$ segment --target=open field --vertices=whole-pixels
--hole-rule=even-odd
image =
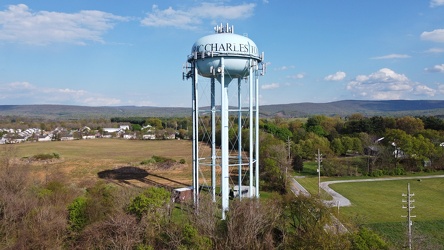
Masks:
[[[426,241],[437,244],[444,247],[444,234],[442,234],[444,227],[444,197],[443,193],[444,187],[444,178],[430,179],[421,179],[419,176],[418,179],[412,180],[379,181],[373,182],[351,183],[331,184],[330,187],[351,200],[352,206],[348,207],[344,207],[340,209],[341,217],[354,218],[358,218],[363,223],[378,231],[386,238],[396,245],[404,243],[407,223],[406,218],[402,218],[401,215],[407,215],[407,210],[401,207],[406,204],[401,202],[405,199],[402,195],[407,193],[407,183],[410,183],[411,192],[415,194],[413,204],[415,207],[412,211],[412,215],[418,216],[412,219],[414,236],[421,238],[416,240]]]
[[[413,229],[414,243],[422,245],[419,249],[444,249],[444,206],[444,178],[421,179],[421,176],[427,175],[444,174],[441,172],[434,173],[414,173],[416,179],[406,180],[343,183],[330,185],[331,188],[343,195],[351,201],[352,206],[348,207],[341,207],[339,213],[340,219],[345,222],[350,220],[370,227],[380,234],[394,246],[405,246],[407,225],[406,218],[402,218],[401,215],[407,215],[406,209],[401,209],[405,203],[400,202],[406,198],[401,196],[407,192],[407,183],[410,183],[411,188],[411,192],[415,194],[412,214],[418,216],[412,219],[413,223]],[[316,171],[317,165],[313,162],[304,165],[304,172],[296,174],[306,176],[303,178],[297,178],[297,181],[312,194],[317,194],[318,190],[318,180]],[[369,177],[341,177],[337,178],[329,177],[321,177],[321,182],[325,181],[367,178]],[[321,198],[327,200],[331,199],[327,193],[321,190]],[[336,207],[333,213],[337,213]]]
[[[98,175],[101,171],[121,169],[127,167],[136,167],[141,171],[145,171],[149,174],[143,178],[130,178],[120,178],[115,182],[129,184],[137,186],[144,186],[147,184],[160,184],[172,187],[179,187],[191,185],[191,141],[181,140],[157,140],[153,141],[109,139],[95,139],[93,140],[63,141],[53,142],[27,143],[17,144],[11,147],[15,147],[17,158],[25,162],[31,157],[38,154],[50,154],[55,153],[60,155],[60,159],[44,161],[30,161],[31,175],[35,178],[43,180],[49,176],[59,175],[67,177],[70,183],[85,185],[100,179]],[[149,164],[145,165],[139,164],[143,161],[149,159],[154,155],[172,158],[178,162],[184,158],[185,164],[176,164],[169,168],[158,168]],[[2,147],[8,147],[11,145],[0,145],[0,152]]]

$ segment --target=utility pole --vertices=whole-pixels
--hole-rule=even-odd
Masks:
[[[288,160],[286,165],[285,174],[285,180],[287,180],[288,165],[291,164],[292,160],[291,162],[291,144],[292,142],[289,137],[287,137],[287,141],[286,141],[288,153]]]
[[[407,200],[402,200],[403,203],[405,203],[407,204],[402,206],[403,209],[407,209],[407,216],[403,216],[401,217],[407,218],[408,228],[408,248],[411,250],[412,248],[412,223],[411,218],[415,218],[416,216],[411,214],[411,210],[414,208],[416,208],[411,204],[416,201],[410,198],[414,196],[414,193],[410,193],[410,183],[408,183],[407,188],[407,194],[402,194],[403,197],[407,197]]]
[[[318,177],[318,195],[320,198],[320,169],[322,158],[322,154],[320,154],[320,149],[318,149],[318,152],[316,156],[317,157],[318,169],[317,167]]]
[[[287,141],[286,141],[288,153],[288,159],[291,160],[291,146],[292,140],[291,142],[290,137],[287,137]]]

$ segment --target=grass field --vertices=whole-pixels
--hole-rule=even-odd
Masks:
[[[340,215],[349,218],[357,218],[370,227],[378,231],[386,238],[396,245],[405,243],[407,226],[406,219],[400,216],[407,216],[407,209],[402,209],[404,197],[401,195],[407,193],[407,183],[410,183],[411,193],[415,193],[413,205],[416,207],[412,211],[412,215],[416,215],[416,218],[412,218],[413,222],[413,233],[417,240],[425,241],[439,245],[444,247],[444,208],[444,178],[428,179],[419,179],[411,180],[379,181],[373,182],[351,183],[332,184],[329,186],[349,199],[353,205],[349,207],[344,207],[340,209]]]
[[[153,141],[110,139],[95,139],[93,140],[61,141],[53,142],[27,143],[17,144],[13,146],[16,150],[16,154],[19,159],[27,159],[38,154],[49,154],[56,153],[60,155],[60,159],[48,161],[30,163],[31,171],[33,177],[43,179],[50,175],[63,175],[69,178],[69,182],[80,184],[84,182],[93,182],[99,179],[98,174],[100,171],[111,170],[131,166],[146,170],[149,174],[145,179],[146,183],[141,183],[140,180],[120,180],[130,184],[138,186],[143,186],[147,183],[158,183],[174,187],[178,187],[187,185],[191,185],[191,141],[181,140],[157,140]],[[183,158],[186,164],[176,164],[172,169],[153,169],[153,166],[139,164],[145,160],[149,159],[154,155],[162,156],[174,159],[178,162]],[[6,147],[10,145],[1,145],[0,147]]]
[[[438,178],[427,179],[420,176],[431,175],[431,173],[416,173],[414,180],[403,180],[387,181],[343,183],[330,185],[331,188],[350,199],[352,206],[348,207],[341,207],[339,211],[339,216],[342,221],[353,221],[356,223],[365,225],[375,230],[394,246],[395,249],[401,249],[405,246],[406,240],[407,225],[406,218],[400,217],[407,214],[407,210],[402,208],[403,205],[402,200],[406,198],[401,195],[407,193],[407,183],[410,183],[411,193],[415,193],[412,214],[417,216],[412,219],[413,223],[413,229],[414,243],[418,249],[444,249],[444,178]],[[316,163],[312,162],[305,165],[303,173],[296,173],[305,177],[296,180],[312,194],[317,194],[318,190],[318,181],[316,169],[317,167]],[[328,181],[332,180],[368,178],[369,177],[343,177],[339,178],[325,177],[321,177],[321,181]],[[321,191],[321,198],[326,199],[331,199],[327,193]],[[441,172],[434,174],[444,174]]]

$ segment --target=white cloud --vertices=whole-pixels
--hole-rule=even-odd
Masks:
[[[295,68],[296,67],[292,65],[290,66],[282,66],[275,69],[278,71],[284,71]]]
[[[412,92],[416,95],[420,95],[433,96],[435,95],[437,91],[428,87],[429,86],[421,85],[417,85],[416,87],[415,85],[414,92]]]
[[[370,58],[373,59],[399,59],[410,58],[410,56],[405,54],[391,54],[387,55],[381,56]]]
[[[444,94],[444,84],[440,84],[439,86],[438,84],[438,91],[440,94]]]
[[[69,43],[83,45],[88,41],[99,42],[103,42],[102,36],[109,30],[113,28],[116,21],[126,21],[129,19],[104,12],[92,10],[84,10],[77,13],[68,13],[43,11],[33,12],[26,4],[19,4],[17,5],[11,5],[5,10],[0,12],[0,41],[4,41],[13,43],[17,42],[20,43],[38,45],[46,45],[56,43]]]
[[[435,54],[444,53],[444,48],[431,48],[425,51],[427,53],[433,53]]]
[[[430,7],[434,7],[443,6],[444,4],[444,0],[431,0],[430,3]]]
[[[438,29],[428,32],[424,32],[420,35],[421,39],[429,41],[438,42],[444,42],[444,29]]]
[[[431,68],[426,68],[424,69],[425,71],[434,73],[435,72],[444,72],[444,64],[440,64],[442,65],[436,65]]]
[[[147,14],[147,15],[140,23],[145,26],[164,27],[169,26],[184,29],[193,29],[204,20],[208,20],[213,21],[223,19],[229,20],[244,19],[251,16],[256,5],[252,3],[248,4],[233,5],[231,6],[221,4],[204,2],[197,6],[188,9],[180,10],[176,10],[171,7],[162,10],[156,5],[152,5],[152,12]]]
[[[277,83],[272,83],[270,84],[266,84],[261,86],[261,90],[262,89],[266,90],[279,88],[280,85]]]
[[[357,96],[369,99],[384,100],[409,99],[409,94],[428,96],[433,96],[436,91],[428,87],[412,81],[402,74],[399,74],[388,68],[384,68],[369,75],[359,75],[353,80],[348,83],[347,90],[351,91]]]
[[[90,93],[84,90],[79,90],[64,88],[59,89],[53,88],[44,88],[35,86],[27,82],[14,82],[10,83],[0,84],[0,100],[6,103],[31,104],[64,104],[77,105],[100,106],[118,105],[122,103],[119,99],[106,97],[99,94]]]
[[[324,80],[329,81],[339,81],[343,80],[346,76],[346,73],[341,71],[339,71],[335,73],[327,76],[324,79]]]
[[[294,75],[288,76],[288,78],[295,79],[302,79],[306,76],[302,73],[299,73]]]

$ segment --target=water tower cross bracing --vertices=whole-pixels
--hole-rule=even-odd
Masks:
[[[229,207],[230,194],[240,199],[247,198],[259,197],[259,76],[264,74],[265,68],[263,53],[259,54],[256,44],[249,37],[234,34],[234,27],[225,25],[215,26],[215,34],[202,37],[195,42],[187,59],[184,75],[186,79],[192,79],[192,118],[193,122],[192,135],[192,153],[193,199],[196,209],[199,204],[199,193],[203,186],[210,190],[214,203],[221,196],[222,214],[224,220]],[[208,95],[210,100],[206,103],[198,97]],[[206,180],[211,179],[211,185],[207,185]],[[211,178],[204,177],[210,172]],[[233,101],[233,91],[237,98]],[[233,179],[233,173],[238,174]],[[202,122],[206,118],[209,122]],[[246,96],[245,100],[241,97]]]

